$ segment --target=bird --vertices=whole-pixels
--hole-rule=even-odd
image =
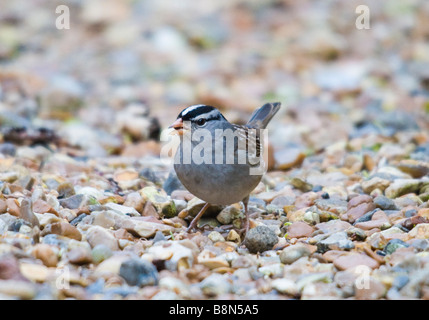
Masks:
[[[267,103],[254,111],[245,125],[238,125],[229,122],[218,109],[212,106],[202,104],[192,105],[182,110],[175,121],[169,126],[180,136],[180,142],[174,157],[174,169],[178,178],[187,190],[198,198],[206,202],[200,211],[191,222],[187,229],[188,233],[195,229],[199,220],[210,205],[230,205],[236,203],[243,202],[245,214],[244,228],[246,235],[249,229],[249,218],[248,207],[249,195],[261,181],[264,171],[257,171],[261,168],[266,168],[261,152],[264,140],[261,141],[261,129],[265,129],[271,120],[281,107],[280,101],[273,103]],[[228,140],[231,136],[233,140]]]

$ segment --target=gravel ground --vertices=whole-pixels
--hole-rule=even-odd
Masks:
[[[70,13],[70,29],[58,29],[57,1],[14,1],[3,3],[0,18],[0,299],[429,299],[429,19],[428,1],[379,1],[370,4],[370,29],[356,28],[358,1],[157,1],[71,0],[66,3]],[[270,170],[250,196],[251,228],[245,241],[239,231],[244,213],[241,205],[212,206],[199,222],[199,231],[187,234],[185,228],[204,203],[185,190],[166,161],[159,157],[165,129],[185,106],[201,103],[217,106],[230,122],[243,123],[255,108],[269,101],[282,101],[283,108],[270,124]]]

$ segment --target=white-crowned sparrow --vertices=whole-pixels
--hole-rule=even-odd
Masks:
[[[185,108],[178,116],[176,120],[170,127],[175,129],[180,136],[180,145],[175,153],[174,168],[179,179],[188,190],[197,197],[207,202],[188,227],[187,232],[193,229],[210,204],[228,205],[242,201],[245,209],[245,231],[249,228],[248,212],[247,207],[250,192],[257,186],[261,179],[263,172],[256,174],[251,172],[252,168],[264,166],[263,160],[261,156],[260,135],[261,129],[265,129],[269,122],[280,108],[280,103],[268,103],[255,110],[247,124],[243,126],[232,124],[214,107],[205,105],[196,105]],[[233,147],[228,149],[226,133],[233,135]],[[254,157],[259,159],[255,164]]]

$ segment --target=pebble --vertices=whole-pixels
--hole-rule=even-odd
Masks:
[[[92,262],[92,256],[91,252],[92,251],[87,248],[81,247],[77,247],[72,249],[67,253],[67,258],[70,262],[74,264],[81,265],[87,264]]]
[[[313,232],[314,232],[314,228],[305,222],[300,221],[296,221],[287,227],[287,237],[291,239],[293,238],[310,237]]]
[[[118,241],[114,236],[112,236],[114,235],[104,228],[99,226],[93,226],[87,231],[86,235],[86,239],[91,246],[93,248],[100,244],[103,244],[113,251],[119,250]]]
[[[220,223],[225,225],[227,224],[231,224],[233,220],[243,217],[240,206],[238,205],[230,205],[232,206],[228,206],[221,210],[221,211],[216,217],[216,218]]]
[[[120,267],[119,274],[122,278],[124,278],[129,285],[133,286],[137,286],[141,287],[149,285],[156,285],[158,282],[158,273],[154,265],[148,261],[141,259],[131,259],[123,262]]]
[[[211,241],[215,243],[216,242],[220,242],[218,241],[222,242],[226,240],[225,239],[220,233],[216,231],[213,231],[208,234],[208,237]]]
[[[360,218],[355,222],[354,226],[361,229],[365,230],[369,230],[374,228],[385,229],[390,228],[391,225],[387,216],[383,211],[379,210],[371,214],[371,215],[368,221],[359,221],[359,219],[363,218],[365,215]]]
[[[299,244],[289,246],[282,250],[281,254],[280,255],[280,261],[285,264],[291,264],[302,257],[304,257],[308,256],[312,254],[312,250],[310,249],[308,245],[306,245],[298,243]]]
[[[277,291],[280,293],[292,296],[297,296],[299,293],[298,287],[294,280],[283,278],[282,278],[280,279],[276,279],[271,282],[271,286]]]
[[[92,253],[91,251],[92,257],[92,261],[97,264],[98,264],[106,260],[112,256],[113,254],[112,250],[106,245],[102,243],[95,245],[92,249]]]
[[[82,236],[78,229],[67,222],[55,222],[50,224],[49,224],[43,229],[42,234],[44,236],[48,234],[55,234],[63,236],[80,241],[82,238]]]
[[[396,179],[385,191],[385,193],[386,197],[391,198],[396,198],[409,193],[417,193],[422,185],[424,185],[422,181],[418,179]]]
[[[393,200],[381,195],[374,198],[374,203],[376,206],[376,207],[381,209],[382,210],[398,210],[398,208]]]
[[[364,266],[368,267],[372,269],[378,268],[379,264],[377,261],[370,257],[364,254],[360,253],[351,253],[343,255],[342,255],[334,260],[333,262],[334,266],[340,270],[345,270],[356,267],[360,266]]]
[[[375,209],[375,205],[372,200],[372,197],[365,195],[361,195],[353,198],[349,201],[348,205],[347,218],[350,223],[353,223],[359,218],[368,212],[369,212]]]
[[[384,191],[391,183],[391,181],[380,177],[373,177],[372,179],[366,180],[362,182],[362,187],[363,191],[367,194],[370,194],[372,191],[377,190]]]
[[[409,238],[422,239],[428,239],[429,237],[429,223],[419,223],[421,224],[417,224],[408,234]]]
[[[349,239],[348,238],[347,233],[344,231],[339,231],[341,232],[337,232],[330,235],[326,238],[317,242],[317,251],[323,253],[329,250],[349,250],[354,248],[355,246],[353,242]]]
[[[46,267],[56,267],[58,263],[58,257],[57,253],[52,247],[52,246],[45,244],[37,244],[33,249],[32,253],[36,259],[40,259]]]
[[[392,239],[386,244],[383,250],[386,254],[391,254],[400,248],[406,248],[410,246],[410,245],[403,241],[399,239]]]
[[[204,279],[199,285],[199,286],[201,290],[206,296],[210,297],[214,297],[222,295],[230,292],[232,288],[231,289],[231,284],[229,283],[224,275],[213,273]]]
[[[261,253],[268,250],[271,250],[278,241],[278,239],[276,235],[272,229],[266,226],[261,225],[254,228],[250,229],[245,238],[244,243],[248,250],[252,253]]]
[[[0,280],[0,294],[4,294],[4,295],[26,300],[28,299],[32,299],[36,296],[37,292],[35,285],[32,283],[27,281],[11,280]]]

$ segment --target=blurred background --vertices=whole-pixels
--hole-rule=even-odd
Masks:
[[[203,103],[218,107],[231,122],[245,122],[254,109],[269,101],[280,101],[283,105],[281,113],[270,125],[277,167],[284,169],[301,161],[303,156],[314,154],[338,143],[370,135],[376,138],[351,144],[351,148],[378,148],[382,139],[389,139],[399,130],[413,130],[424,134],[413,138],[421,145],[427,142],[429,103],[429,2],[422,0],[344,1],[238,0],[206,1],[70,0],[66,1],[42,0],[2,1],[0,15],[0,122],[3,132],[3,142],[29,143],[55,135],[71,155],[87,157],[102,157],[110,155],[141,156],[159,153],[159,133],[171,123],[182,109],[189,105]],[[61,13],[55,13],[58,5],[67,5],[70,15],[70,29],[57,29],[57,23]],[[369,8],[369,29],[357,29],[356,22],[361,13],[355,11],[360,4]]]

